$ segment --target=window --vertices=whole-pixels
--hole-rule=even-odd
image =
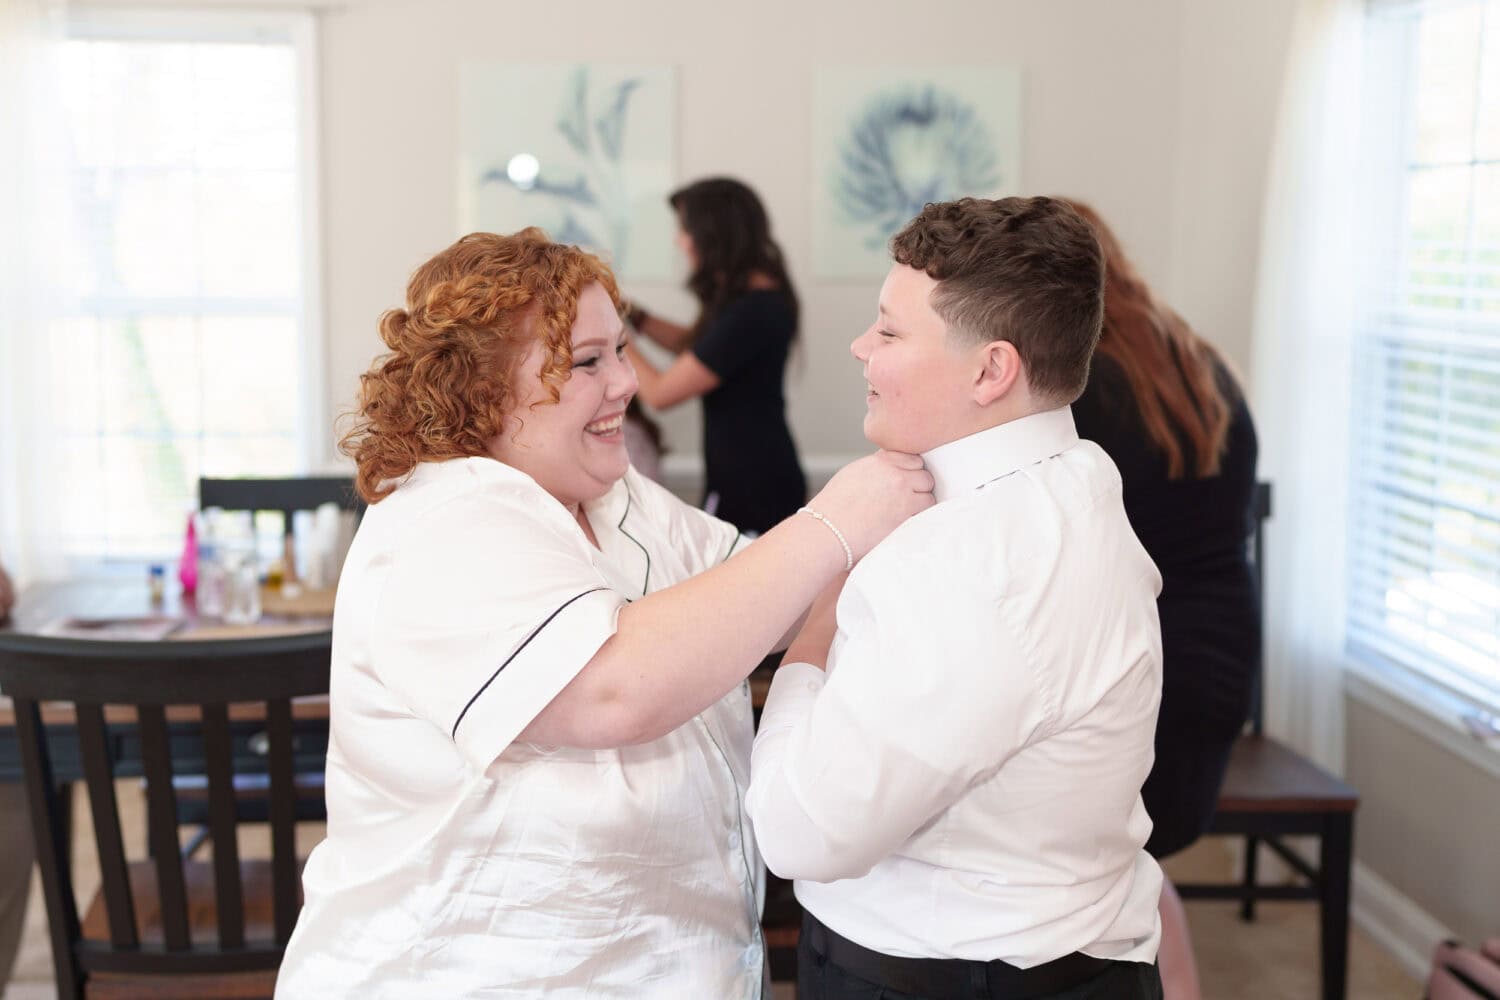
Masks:
[[[1347,636],[1353,655],[1417,671],[1464,698],[1493,708],[1500,704],[1500,0],[1456,3],[1376,3],[1368,21],[1366,74],[1368,223],[1370,256],[1356,355],[1354,440]]]
[[[179,549],[186,512],[196,507],[197,477],[304,474],[322,456],[321,343],[318,296],[311,18],[305,15],[98,11],[74,14],[63,60],[62,100],[71,148],[72,294],[65,331],[54,346],[53,396],[62,398],[55,449],[58,472],[65,484],[65,539],[70,555],[86,558],[160,558]]]

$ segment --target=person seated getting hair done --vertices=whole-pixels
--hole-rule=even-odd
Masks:
[[[1090,206],[1069,202],[1094,228],[1106,257],[1104,328],[1084,393],[1072,406],[1080,435],[1099,444],[1121,470],[1126,510],[1132,525],[1164,577],[1158,605],[1163,637],[1163,689],[1153,767],[1141,792],[1154,828],[1145,848],[1159,860],[1187,848],[1210,828],[1232,747],[1250,712],[1252,691],[1260,653],[1260,612],[1248,546],[1256,484],[1257,436],[1245,395],[1221,354],[1151,290],[1113,232]],[[1163,934],[1159,960],[1167,1000],[1196,1000],[1202,996],[1184,907],[1170,880],[1164,880],[1161,907]]]
[[[936,505],[905,522],[819,598],[773,681],[754,750],[747,806],[768,866],[794,883],[806,914],[799,953],[798,998],[1066,997],[1078,1000],[1157,998],[1160,869],[1143,847],[1152,828],[1139,792],[1149,770],[1161,682],[1161,640],[1155,603],[1161,577],[1127,522],[1118,470],[1099,446],[1078,439],[1069,405],[1083,389],[1100,329],[1104,261],[1094,233],[1072,208],[1047,197],[932,203],[891,241],[895,262],[880,293],[877,321],[851,345],[868,381],[865,435],[878,446],[921,454],[935,481]]]

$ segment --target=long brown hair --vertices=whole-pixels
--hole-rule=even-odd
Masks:
[[[677,214],[680,224],[692,239],[699,261],[686,284],[701,306],[692,330],[695,337],[702,333],[729,302],[750,290],[752,274],[766,274],[791,308],[795,324],[801,308],[778,243],[772,238],[768,215],[756,192],[740,181],[725,177],[714,177],[697,181],[672,192],[667,200]]]
[[[1126,256],[1116,236],[1089,205],[1070,200],[1071,206],[1093,226],[1105,256],[1104,323],[1097,351],[1119,365],[1128,382],[1150,440],[1167,457],[1168,479],[1211,477],[1219,473],[1231,417],[1230,404],[1218,382],[1217,369],[1224,363],[1213,346],[1193,332],[1184,319],[1154,295]]]

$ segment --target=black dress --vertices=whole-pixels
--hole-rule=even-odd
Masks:
[[[702,398],[705,473],[705,495],[718,494],[716,515],[744,531],[762,533],[796,511],[806,500],[806,484],[785,415],[783,378],[796,327],[795,316],[787,299],[777,289],[753,290],[727,304],[703,331],[691,349],[698,359],[720,378],[720,385]]]
[[[1211,821],[1230,748],[1248,715],[1260,645],[1260,620],[1247,548],[1251,524],[1257,450],[1255,430],[1241,391],[1222,366],[1215,373],[1232,410],[1226,449],[1220,473],[1214,477],[1167,479],[1165,456],[1152,447],[1126,377],[1115,361],[1096,353],[1087,389],[1072,408],[1080,437],[1097,442],[1115,462],[1122,475],[1125,508],[1132,527],[1161,572],[1163,584],[1158,603],[1163,638],[1163,691],[1156,737],[1156,761],[1141,793],[1155,827],[1145,848],[1159,858],[1188,846],[1205,831]],[[1191,467],[1191,448],[1184,437],[1185,452]]]

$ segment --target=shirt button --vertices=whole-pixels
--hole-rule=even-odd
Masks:
[[[728,838],[728,844],[730,851],[738,851],[741,846],[741,839],[738,831],[731,831]]]
[[[761,963],[761,949],[755,945],[751,945],[746,948],[742,955],[741,962],[748,968],[753,968],[757,966]]]
[[[806,685],[808,691],[813,692],[818,692],[818,686],[815,682],[809,681]]]

